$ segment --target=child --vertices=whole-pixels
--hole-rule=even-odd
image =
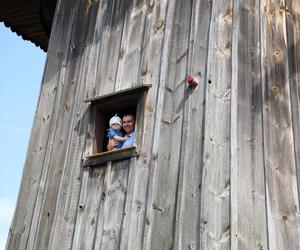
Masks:
[[[121,118],[116,115],[112,117],[109,122],[110,129],[108,129],[108,132],[107,137],[109,137],[109,140],[113,140],[119,143],[114,147],[113,146],[112,150],[121,148],[123,144],[123,140],[124,141],[128,138],[123,137],[121,130],[122,126],[122,122]]]

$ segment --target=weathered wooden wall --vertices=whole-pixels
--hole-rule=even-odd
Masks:
[[[56,12],[37,112],[32,131],[18,202],[6,249],[156,249],[300,249],[299,191],[300,137],[299,81],[300,73],[300,2],[296,0],[117,0],[60,0]],[[151,84],[144,108],[138,111],[137,128],[137,142],[141,156],[92,170],[82,168],[82,156],[92,151],[89,139],[89,105],[82,100],[135,86],[142,83]],[[192,92],[184,82],[187,75],[198,76],[199,86]]]

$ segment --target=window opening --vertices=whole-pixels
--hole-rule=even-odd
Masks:
[[[108,139],[107,135],[109,127],[109,120],[117,114],[121,119],[126,114],[132,114],[135,118],[135,134],[136,136],[139,129],[138,118],[143,115],[139,110],[143,110],[144,101],[147,91],[152,85],[140,85],[129,89],[123,90],[110,94],[96,97],[84,101],[91,103],[91,117],[90,132],[92,133],[90,137],[92,145],[92,155],[87,156],[83,166],[93,166],[105,163],[105,162],[126,159],[137,155],[136,147],[133,145],[129,147],[117,149],[110,151],[107,150]],[[135,135],[135,144],[138,146],[138,139]],[[124,127],[121,134],[125,135]]]

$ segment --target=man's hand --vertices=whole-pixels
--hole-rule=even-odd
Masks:
[[[113,140],[109,140],[108,143],[107,147],[108,151],[110,151],[119,143],[117,141]]]

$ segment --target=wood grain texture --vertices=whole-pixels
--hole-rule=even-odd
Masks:
[[[266,38],[262,42],[262,71],[263,105],[264,147],[265,158],[266,178],[268,231],[269,243],[270,249],[298,249],[300,243],[298,239],[300,230],[299,223],[299,202],[297,190],[297,184],[295,158],[290,99],[290,90],[288,78],[288,73],[286,38],[286,13],[282,9],[282,3],[279,1],[262,1],[261,6],[262,20],[261,37]]]
[[[231,87],[231,57],[232,43],[231,39],[232,9],[232,1],[220,1],[212,3],[212,11],[210,23],[210,27],[208,57],[206,79],[207,83],[206,98],[204,145],[201,208],[201,220],[200,249],[228,249],[230,245],[229,237],[230,233],[230,211],[229,202],[230,180],[230,109]]]
[[[115,89],[126,88],[139,84],[139,75],[141,64],[141,57],[142,53],[145,30],[146,17],[148,8],[147,3],[148,5],[149,0],[133,0],[131,10],[127,14],[125,21],[127,25],[124,28],[121,47],[120,54],[120,59],[118,63],[118,69],[117,78],[116,82]]]
[[[72,249],[93,249],[95,244],[95,239],[97,224],[98,219],[99,221],[99,209],[100,203],[103,198],[103,186],[105,170],[104,168],[99,169],[91,170],[85,169],[86,174],[88,178],[84,178],[84,184],[83,184],[86,188],[82,191],[79,204],[78,202],[78,213],[76,223],[75,231],[72,245]]]
[[[231,221],[231,249],[267,249],[267,231],[264,165],[262,119],[262,96],[260,66],[259,27],[259,1],[236,1],[234,6],[233,29],[232,88],[231,101],[231,187],[230,191]]]
[[[35,242],[34,249],[48,248],[49,244],[50,234],[56,209],[64,203],[65,199],[58,200],[58,193],[65,188],[68,190],[68,181],[73,179],[65,179],[62,186],[61,181],[65,173],[68,177],[73,176],[78,176],[78,173],[72,174],[72,170],[79,170],[79,167],[70,169],[70,166],[80,166],[84,144],[84,138],[83,136],[86,125],[87,119],[84,119],[83,126],[80,127],[80,115],[84,114],[86,104],[77,101],[83,99],[84,87],[86,72],[87,68],[86,59],[84,51],[85,44],[89,39],[89,29],[94,30],[95,19],[93,17],[96,8],[90,7],[88,14],[86,11],[86,3],[81,3],[78,7],[78,11],[82,15],[77,15],[70,39],[70,52],[68,56],[68,61],[66,68],[64,90],[62,94],[58,118],[57,123],[53,125],[55,129],[55,139],[51,145],[54,149],[49,158],[49,164],[53,164],[56,168],[50,168],[45,179],[45,189],[43,192],[43,200],[41,201],[42,211],[39,218],[39,223],[38,233],[35,239],[43,238],[43,241],[39,240]],[[86,31],[82,36],[81,27]],[[70,152],[71,158],[68,158]]]
[[[72,133],[69,144],[70,146],[67,153],[62,174],[62,179],[60,183],[59,191],[57,197],[56,215],[54,219],[55,223],[52,227],[50,242],[49,244],[50,248],[59,248],[63,249],[68,247],[72,244],[71,240],[74,233],[75,228],[76,212],[78,208],[78,200],[81,183],[83,150],[86,144],[87,125],[90,117],[89,112],[89,107],[81,101],[76,101],[74,111],[72,125]],[[88,85],[89,81],[89,77],[93,77],[90,67],[89,60],[91,51],[91,46],[87,46],[84,50],[84,55],[82,58],[81,69],[77,71],[79,72],[78,91],[76,99],[83,100],[85,91],[87,89],[92,87]],[[93,24],[87,25],[93,29]],[[95,10],[98,6],[94,6]],[[91,8],[91,14],[93,13]],[[88,40],[88,34],[86,38]]]
[[[27,155],[23,176],[25,177],[22,182],[19,197],[20,197],[16,208],[18,212],[15,216],[14,221],[8,241],[7,249],[22,249],[33,243],[33,240],[29,242],[29,237],[34,238],[36,231],[36,226],[31,224],[37,219],[38,214],[34,215],[35,207],[37,203],[38,195],[41,195],[41,189],[43,186],[42,177],[48,170],[44,164],[48,148],[54,137],[54,133],[48,133],[53,130],[52,126],[57,118],[57,111],[59,107],[59,101],[62,90],[62,85],[60,84],[64,78],[65,67],[61,67],[66,63],[67,54],[62,52],[68,45],[71,31],[68,27],[72,21],[72,17],[75,13],[76,9],[70,9],[66,12],[64,8],[65,3],[60,3],[57,9],[55,27],[53,33],[56,34],[58,45],[53,44],[49,50],[46,63],[47,66],[44,73],[41,90],[30,142]]]
[[[297,1],[286,0],[286,5],[284,11],[286,16],[287,36],[287,45],[289,73],[289,80],[291,100],[292,116],[292,121],[294,137],[294,147],[296,159],[297,182],[298,190],[298,200],[300,193],[300,184],[300,146],[300,112],[299,107],[300,103],[300,92],[299,85],[300,77],[299,73],[300,67],[299,49],[300,33],[299,26],[300,28],[300,11],[299,13],[300,3]]]
[[[160,134],[159,138],[155,138],[157,145],[157,161],[151,167],[155,167],[155,171],[153,174],[153,178],[150,184],[153,188],[152,193],[151,202],[148,206],[149,212],[149,228],[147,232],[147,249],[168,249],[172,247],[174,236],[174,229],[176,205],[176,197],[178,174],[179,174],[181,142],[182,138],[182,127],[184,112],[184,107],[188,92],[188,88],[185,83],[185,79],[187,74],[187,57],[188,53],[191,11],[191,2],[180,2],[170,3],[167,15],[170,15],[166,25],[166,31],[171,30],[165,53],[167,53],[167,61],[168,65],[165,72],[164,79],[165,83],[162,94],[164,95],[162,102],[160,124]]]
[[[56,11],[39,101],[24,170],[19,198],[6,249],[25,249],[200,249],[299,249],[300,228],[299,213],[300,149],[299,74],[300,4],[295,0],[233,0],[227,1],[185,0],[103,0],[73,1],[60,0]],[[114,100],[127,100],[120,92],[130,87],[152,86],[141,91],[137,107],[136,128],[137,157],[115,162],[109,162],[94,168],[83,168],[84,156],[95,154],[95,139],[103,136],[95,133],[95,120],[101,120],[85,100],[117,94]],[[199,84],[195,90],[190,89],[185,81],[188,75],[194,76]],[[106,102],[103,106],[104,112],[117,107]]]
[[[126,20],[127,13],[130,9],[132,4],[132,0],[127,1],[117,0],[111,1],[104,1],[105,7],[107,4],[107,11],[102,21],[104,26],[103,29],[103,33],[100,41],[101,43],[100,47],[101,51],[99,55],[97,74],[95,81],[95,85],[93,93],[95,97],[96,96],[108,94],[114,91],[117,76],[118,68],[118,64],[121,52],[121,45],[124,29],[126,26],[125,18]]]
[[[174,245],[174,249],[199,249],[200,245],[199,237],[200,227],[201,192],[202,167],[204,127],[205,115],[204,117],[205,103],[206,83],[205,74],[207,67],[207,58],[209,27],[211,8],[210,4],[206,1],[192,1],[191,28],[189,38],[188,64],[187,69],[187,75],[195,76],[199,82],[198,87],[194,90],[189,89],[187,93],[188,97],[186,100],[184,115],[184,120],[182,125],[185,130],[183,136],[187,139],[182,141],[182,148],[180,154],[180,171],[178,184],[176,218]]]
[[[128,192],[126,200],[125,212],[120,249],[142,249],[144,242],[144,231],[148,229],[149,224],[146,216],[147,210],[148,184],[152,169],[149,167],[152,161],[150,153],[153,148],[154,132],[154,124],[159,124],[158,120],[155,115],[160,111],[156,109],[157,98],[157,94],[160,88],[159,80],[161,60],[165,28],[162,24],[166,22],[166,11],[168,4],[164,1],[148,1],[147,8],[147,15],[145,35],[143,46],[143,56],[139,73],[140,77],[139,80],[146,84],[151,82],[152,86],[148,92],[144,103],[138,109],[143,116],[138,118],[137,123],[139,129],[137,135],[137,144],[139,148],[139,156],[133,166],[129,169]]]

